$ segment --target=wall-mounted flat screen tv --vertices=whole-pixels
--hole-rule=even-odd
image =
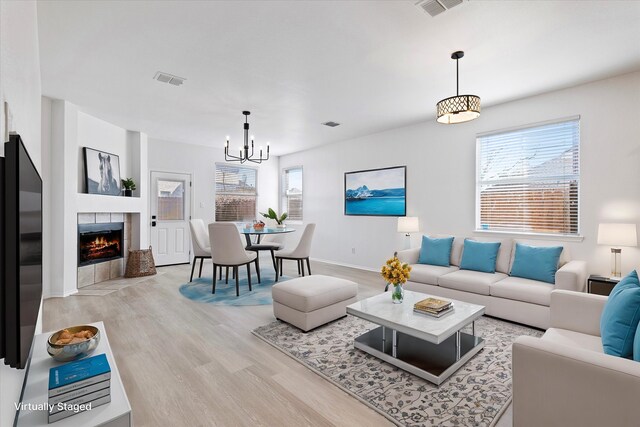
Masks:
[[[39,312],[42,293],[42,180],[28,152],[19,135],[11,135],[9,142],[5,144],[4,189],[5,200],[4,235],[4,274],[3,287],[4,319],[5,363],[13,367],[22,368],[26,367],[29,358]]]
[[[344,178],[344,215],[377,216],[406,216],[406,166],[399,166],[386,168],[346,172]]]

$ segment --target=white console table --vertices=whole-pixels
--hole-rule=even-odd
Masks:
[[[96,327],[100,330],[101,337],[100,343],[92,355],[105,353],[111,368],[111,402],[94,408],[92,410],[79,413],[51,424],[56,427],[90,427],[97,426],[120,427],[128,427],[132,426],[131,408],[119,374],[117,366],[111,350],[103,322],[89,324]],[[65,363],[55,361],[47,354],[46,341],[52,332],[35,335],[33,344],[32,357],[26,381],[22,403],[35,405],[48,402],[48,391],[49,369]],[[17,427],[48,426],[48,416],[47,411],[20,410],[18,417]]]

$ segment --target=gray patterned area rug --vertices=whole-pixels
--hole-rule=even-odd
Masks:
[[[280,321],[259,327],[253,331],[255,335],[303,364],[386,417],[399,426],[490,426],[495,424],[510,402],[512,394],[511,363],[511,344],[520,335],[541,336],[541,331],[487,317],[483,317],[476,322],[476,334],[485,339],[485,347],[464,366],[438,387],[429,382],[386,363],[353,347],[354,338],[378,326],[367,321],[352,316],[348,316],[307,333]]]

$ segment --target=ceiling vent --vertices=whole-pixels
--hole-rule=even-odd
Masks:
[[[445,11],[462,3],[464,0],[419,0],[415,2],[415,5],[433,17],[438,15]]]
[[[166,73],[161,72],[157,72],[154,77],[154,79],[160,82],[164,83],[168,83],[173,85],[178,86],[182,85],[186,79],[173,75]]]
[[[333,121],[323,122],[322,124],[329,127],[336,127],[340,125],[341,124]]]

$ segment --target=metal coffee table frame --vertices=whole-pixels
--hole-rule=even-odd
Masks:
[[[433,335],[410,326],[393,323],[353,308],[357,303],[347,307],[347,313],[381,325],[374,329],[361,335],[354,340],[354,347],[435,384],[440,385],[466,363],[484,347],[485,343],[484,339],[475,335],[475,320],[484,314],[484,307],[474,313],[470,314],[468,318],[456,325],[455,330]],[[460,331],[471,324],[471,334]],[[425,323],[443,320],[448,314],[439,319],[431,318]],[[455,301],[454,306],[454,312],[457,305],[467,304]],[[416,312],[413,316],[427,316]],[[391,297],[387,294],[382,294],[389,298],[391,304]],[[412,302],[405,301],[404,305],[408,303],[413,306]],[[425,298],[429,295],[417,294]]]

